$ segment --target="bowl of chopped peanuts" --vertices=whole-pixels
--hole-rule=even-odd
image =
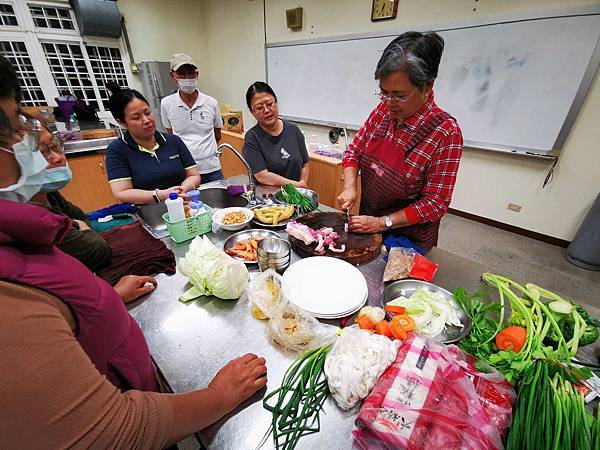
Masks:
[[[225,230],[234,231],[244,228],[253,219],[254,215],[253,211],[247,208],[239,207],[230,207],[215,211],[212,216],[213,222]]]

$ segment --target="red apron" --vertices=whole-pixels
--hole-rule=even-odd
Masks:
[[[376,135],[370,141],[360,159],[361,183],[361,193],[360,214],[380,217],[400,210],[414,203],[422,197],[421,193],[428,176],[429,165],[421,167],[422,176],[416,178],[408,176],[406,158],[409,154],[421,142],[436,128],[451,116],[445,112],[440,112],[422,124],[415,132],[405,148],[396,141],[384,139],[387,130],[382,127]],[[437,244],[440,221],[416,224],[396,229],[391,232],[396,236],[401,235],[409,238],[418,245],[428,250]]]

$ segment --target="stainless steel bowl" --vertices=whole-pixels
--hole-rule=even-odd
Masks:
[[[443,332],[431,339],[437,342],[445,344],[456,342],[460,340],[469,334],[472,325],[470,317],[464,311],[455,301],[450,292],[434,284],[429,282],[411,279],[397,281],[390,284],[385,288],[381,306],[385,309],[385,305],[389,302],[401,296],[408,298],[419,288],[425,288],[432,292],[439,292],[453,305],[463,326],[461,327],[451,325],[447,325]],[[387,316],[392,317],[386,312]]]
[[[287,240],[279,238],[272,237],[268,237],[259,242],[257,252],[258,256],[273,257],[277,258],[289,256],[291,251],[291,244]]]
[[[273,231],[262,229],[249,229],[234,234],[229,237],[224,243],[224,251],[234,247],[237,242],[246,241],[252,238],[260,237],[265,238],[279,238],[279,234]],[[252,261],[248,261],[234,257],[234,259],[238,259],[246,264],[256,264],[258,260]]]
[[[306,211],[306,213],[313,211],[318,208],[319,200],[318,194],[314,191],[310,189],[304,188],[296,188],[301,194],[307,197],[314,202],[316,206],[310,211]],[[284,204],[288,204],[284,199],[281,189],[275,193],[275,198],[277,202]]]
[[[278,238],[266,238],[258,243],[258,248],[257,253],[259,270],[264,271],[271,268],[282,274],[289,266],[291,261],[291,244],[286,240]]]

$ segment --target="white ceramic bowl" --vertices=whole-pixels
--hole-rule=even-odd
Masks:
[[[212,218],[213,222],[217,224],[220,227],[226,230],[233,231],[239,230],[247,226],[254,216],[253,211],[247,208],[239,207],[231,207],[218,210],[213,213]],[[245,216],[244,221],[240,223],[227,225],[222,222],[225,215],[231,212],[242,212]]]

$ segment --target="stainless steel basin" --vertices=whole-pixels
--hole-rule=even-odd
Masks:
[[[161,239],[169,235],[165,224],[162,218],[163,214],[167,211],[166,204],[162,202],[158,204],[141,205],[139,208],[138,216],[145,228],[157,239]],[[248,205],[248,201],[244,198],[240,196],[231,196],[227,194],[226,187],[221,185],[217,187],[200,188],[200,200],[215,210],[227,207],[244,207]]]

